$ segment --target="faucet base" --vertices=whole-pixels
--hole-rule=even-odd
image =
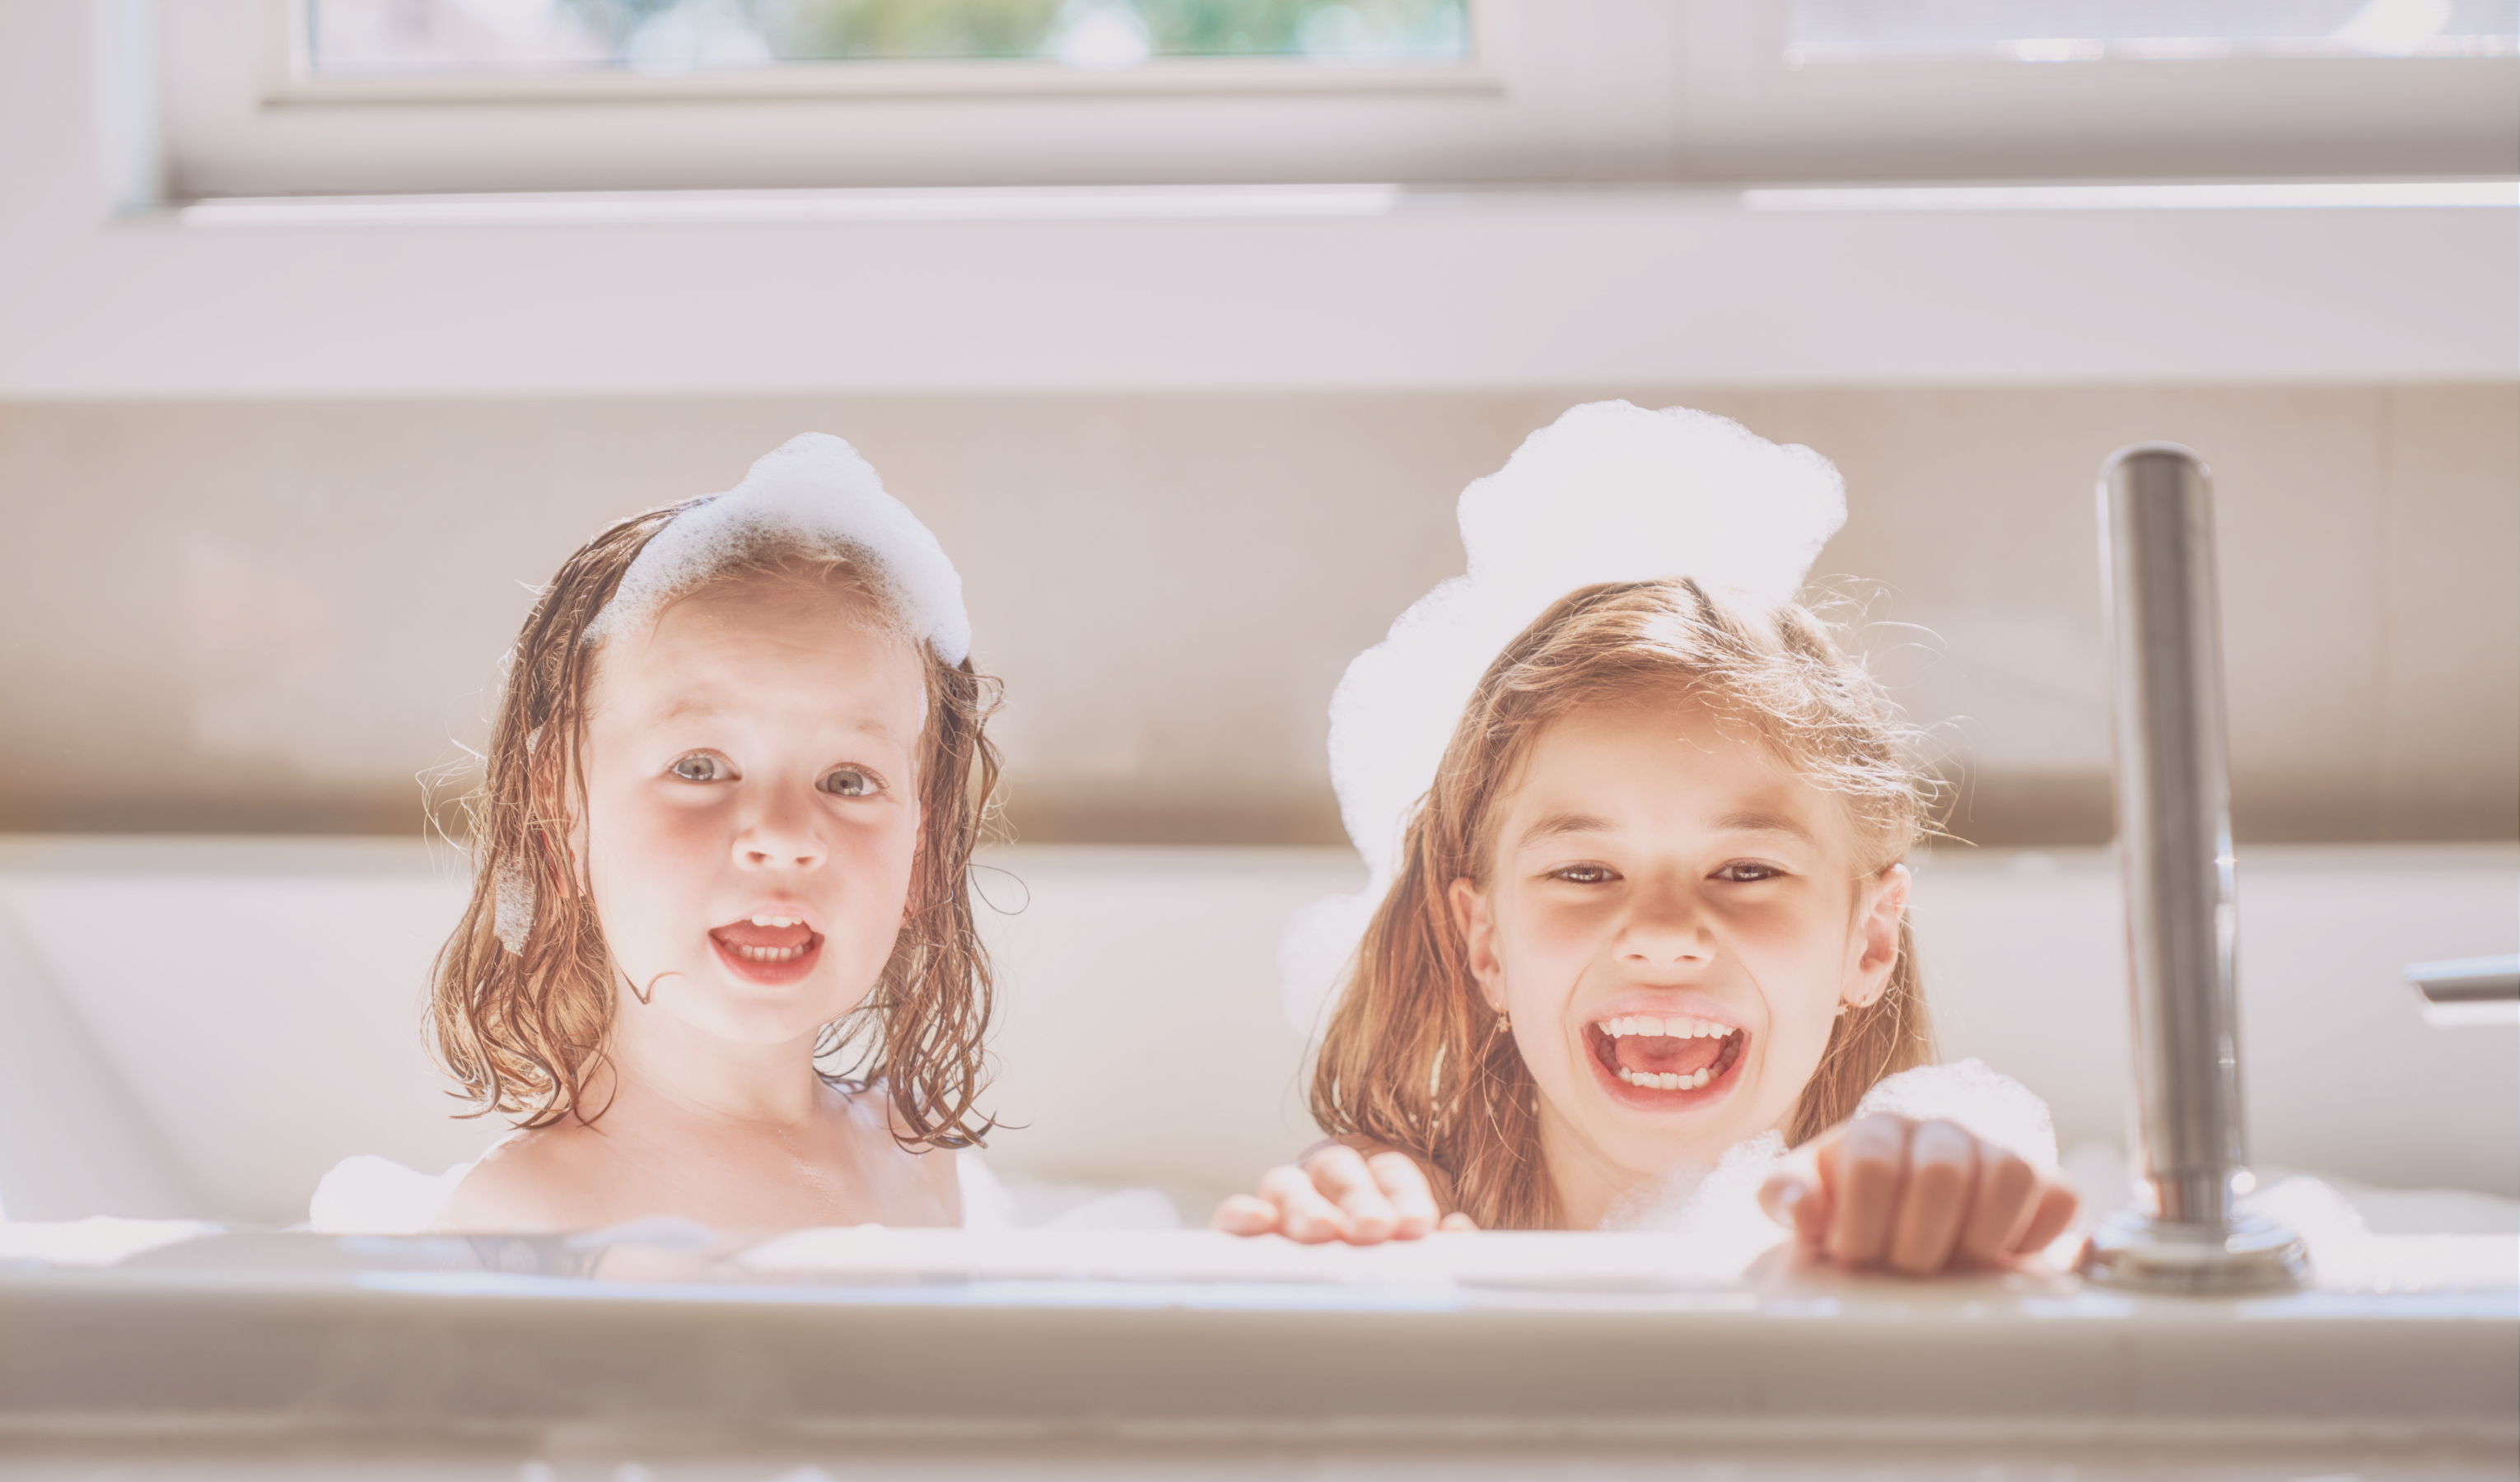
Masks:
[[[2256,1214],[2243,1214],[2228,1225],[2196,1225],[2166,1222],[2132,1208],[2109,1218],[2092,1231],[2076,1265],[2079,1275],[2097,1284],[2183,1295],[2210,1295],[2289,1289],[2306,1284],[2311,1273],[2305,1241],[2288,1228]]]

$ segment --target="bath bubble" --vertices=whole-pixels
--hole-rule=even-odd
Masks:
[[[1782,1136],[1772,1129],[1727,1150],[1713,1167],[1674,1164],[1609,1211],[1603,1229],[1669,1234],[1686,1237],[1700,1257],[1736,1271],[1787,1236],[1787,1231],[1768,1218],[1757,1201],[1760,1189],[1783,1162],[1787,1151]],[[1985,1142],[2013,1152],[2045,1172],[2058,1165],[2052,1125],[2045,1102],[2017,1082],[1973,1059],[1913,1067],[1884,1078],[1861,1099],[1855,1116],[1888,1112],[1917,1121],[1951,1121]]]
[[[1362,895],[1325,899],[1297,914],[1281,945],[1285,1012],[1298,1029],[1312,1033],[1393,876],[1408,819],[1432,783],[1443,749],[1482,672],[1508,641],[1565,592],[1592,583],[1686,576],[1764,607],[1793,599],[1822,545],[1845,521],[1843,483],[1831,464],[1810,448],[1773,444],[1728,419],[1681,408],[1648,411],[1622,401],[1580,405],[1527,439],[1503,469],[1465,488],[1457,511],[1468,570],[1438,585],[1394,620],[1385,640],[1352,661],[1330,704],[1328,757],[1344,825],[1370,875]]]
[[[537,903],[536,885],[518,860],[510,857],[501,859],[495,871],[493,931],[509,955],[520,955],[532,928]]]
[[[736,488],[694,504],[653,536],[633,561],[610,601],[586,631],[589,644],[644,628],[667,604],[701,585],[711,574],[767,538],[787,537],[834,557],[866,560],[893,605],[945,664],[960,664],[969,652],[970,629],[959,574],[926,525],[884,490],[875,470],[845,441],[830,434],[806,432],[759,459]]]

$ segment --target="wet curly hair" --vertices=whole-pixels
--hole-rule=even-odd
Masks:
[[[593,901],[578,888],[568,839],[586,801],[584,755],[589,694],[603,647],[586,636],[646,544],[696,500],[623,518],[573,553],[539,596],[509,656],[481,786],[464,801],[470,825],[471,901],[434,963],[428,1017],[436,1054],[477,1114],[502,1113],[525,1128],[603,1114],[587,1102],[590,1081],[603,1064],[617,1001],[616,978]],[[948,666],[924,640],[906,636],[923,662],[927,710],[918,765],[922,831],[905,921],[877,984],[857,1010],[822,1029],[816,1068],[836,1086],[878,1089],[889,1101],[896,1140],[910,1148],[973,1146],[994,1124],[974,1109],[986,1082],[982,1044],[994,1004],[991,966],[976,931],[968,880],[973,853],[991,820],[1001,759],[983,730],[998,701],[998,685],[965,660]],[[773,576],[833,581],[871,600],[889,629],[903,629],[878,562],[770,531],[730,552],[702,579],[699,590]]]
[[[1714,599],[1694,581],[1680,578],[1588,586],[1562,597],[1505,648],[1484,673],[1446,748],[1433,786],[1409,821],[1396,878],[1372,917],[1317,1055],[1310,1101],[1317,1124],[1333,1138],[1404,1151],[1432,1172],[1450,1200],[1484,1229],[1551,1229],[1558,1211],[1540,1146],[1537,1086],[1517,1048],[1476,990],[1465,942],[1446,899],[1455,878],[1487,879],[1501,818],[1522,762],[1550,723],[1585,707],[1648,692],[1685,696],[1749,727],[1808,780],[1843,802],[1868,874],[1898,860],[1929,831],[1940,785],[1908,759],[1913,738],[1863,664],[1841,651],[1822,619],[1795,604],[1753,614]],[[1908,925],[1900,924],[1898,961],[1880,998],[1840,1016],[1789,1121],[1788,1142],[1797,1145],[1849,1117],[1865,1093],[1886,1075],[1933,1060],[1934,1047]]]

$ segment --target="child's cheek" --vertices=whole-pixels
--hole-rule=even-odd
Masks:
[[[1587,960],[1603,927],[1603,912],[1585,909],[1585,903],[1542,899],[1528,902],[1522,910],[1504,913],[1499,920],[1500,955],[1508,964],[1537,969],[1579,964]]]

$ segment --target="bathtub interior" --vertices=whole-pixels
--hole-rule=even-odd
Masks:
[[[342,1158],[364,1152],[431,1173],[473,1156],[505,1129],[462,1112],[420,1045],[421,989],[464,889],[459,857],[412,840],[21,837],[0,842],[0,1200],[17,1220],[111,1215],[290,1225],[304,1220],[316,1181]],[[986,1152],[1022,1222],[1156,1223],[1164,1200],[1195,1224],[1216,1199],[1313,1140],[1300,1071],[1306,1035],[1282,1010],[1277,942],[1290,913],[1362,878],[1346,850],[1035,846],[996,850],[981,877],[983,926],[1000,971],[999,1076],[988,1103],[1006,1124]],[[2505,1229],[2520,1183],[2520,1026],[2430,1024],[2399,971],[2408,962],[2509,952],[2520,935],[2520,847],[2446,846],[2244,849],[2239,920],[2242,1054],[2253,1150],[2263,1173],[2315,1169],[2350,1194],[2373,1229]],[[2116,873],[2107,851],[1944,851],[1916,862],[1917,945],[1946,1055],[1981,1056],[2047,1097],[2074,1171],[2103,1206],[2122,1192],[2129,1057]],[[1162,1195],[1109,1205],[1123,1188]]]

